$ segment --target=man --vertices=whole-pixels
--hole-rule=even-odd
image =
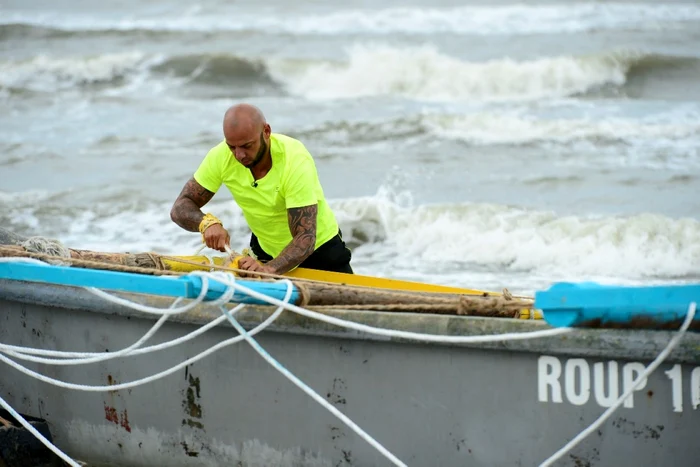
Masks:
[[[185,230],[202,233],[206,246],[223,252],[230,241],[230,235],[218,219],[210,214],[206,215],[200,210],[224,184],[240,208],[252,232],[250,245],[257,258],[245,257],[239,263],[239,268],[253,272],[282,274],[299,266],[309,268],[353,274],[350,264],[351,254],[342,239],[336,219],[325,199],[312,156],[300,141],[281,134],[273,134],[261,111],[252,105],[238,104],[226,110],[223,123],[224,141],[210,150],[191,179],[186,183],[171,210],[171,219]]]

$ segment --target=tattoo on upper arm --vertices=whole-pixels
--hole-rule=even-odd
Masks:
[[[192,232],[196,232],[203,216],[201,209],[214,195],[214,193],[204,188],[192,177],[185,185],[175,202],[171,210],[171,219],[184,228]]]
[[[183,188],[178,198],[188,198],[191,200],[200,208],[210,201],[214,195],[214,193],[201,186],[194,178],[190,178]]]
[[[311,205],[302,207],[288,209],[288,219],[290,231],[293,237],[303,236],[307,237],[312,234],[315,238],[316,230],[317,205]]]
[[[317,205],[311,205],[307,206],[288,209],[288,220],[290,231],[292,235],[292,242],[274,259],[267,264],[277,268],[279,273],[284,273],[301,263],[312,254],[315,248],[316,236]]]

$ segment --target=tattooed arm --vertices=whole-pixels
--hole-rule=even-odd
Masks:
[[[276,274],[283,274],[287,272],[300,264],[312,254],[315,250],[318,206],[314,205],[288,209],[288,220],[289,226],[293,239],[278,256],[265,264],[274,270]]]
[[[185,185],[173,205],[170,213],[172,221],[184,229],[193,232],[198,232],[200,222],[204,216],[200,209],[213,198],[214,193],[204,188],[192,177]]]

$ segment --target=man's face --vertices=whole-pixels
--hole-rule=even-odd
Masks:
[[[226,142],[237,161],[247,168],[253,168],[263,159],[268,149],[268,144],[265,139],[265,131],[263,130],[254,136],[249,134],[238,135],[234,134],[226,138]]]

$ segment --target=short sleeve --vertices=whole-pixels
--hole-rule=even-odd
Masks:
[[[310,156],[295,158],[292,166],[288,168],[288,175],[285,190],[285,205],[287,209],[313,205],[318,203],[317,192],[318,178],[315,165]]]
[[[209,151],[194,174],[194,179],[204,188],[211,192],[216,193],[223,183],[220,160],[218,153],[217,148],[214,148]]]

